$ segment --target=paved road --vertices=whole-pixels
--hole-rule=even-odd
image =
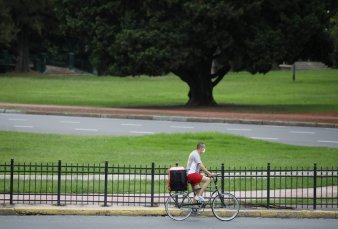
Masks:
[[[67,116],[37,115],[3,113],[5,114],[0,114],[0,130],[13,131],[21,131],[25,132],[42,133],[70,134],[79,135],[140,135],[162,133],[202,132],[209,131],[214,131],[244,136],[250,138],[296,145],[338,147],[338,128],[323,128],[303,127],[281,126],[259,125],[230,124],[224,123],[209,123],[187,122],[163,121],[143,120],[121,119],[94,118]]]
[[[216,229],[225,228],[248,229],[256,229],[271,228],[278,229],[293,228],[298,229],[302,228],[311,229],[336,229],[338,225],[338,219],[292,219],[248,218],[237,218],[229,222],[223,222],[211,217],[192,217],[182,222],[177,222],[172,220],[167,217],[134,217],[112,216],[0,216],[0,229],[16,229],[20,228],[31,229],[58,229],[62,228],[69,229],[97,229],[114,228],[123,229],[127,228],[134,229],[134,228],[141,229],[161,228],[162,229],[197,229],[201,228]]]

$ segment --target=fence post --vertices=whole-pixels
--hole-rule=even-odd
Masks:
[[[267,166],[267,208],[269,208],[270,204],[270,163],[268,163]]]
[[[316,207],[317,193],[317,186],[316,188],[317,184],[317,165],[318,164],[314,163],[314,182],[313,180],[314,184],[313,197],[313,208],[315,211]]]
[[[155,166],[154,162],[152,162],[151,171],[151,207],[154,207],[154,186],[155,170]]]
[[[61,194],[61,160],[58,160],[58,179],[57,194],[57,206],[61,206],[60,198]]]
[[[104,189],[104,205],[105,207],[108,206],[107,203],[107,198],[108,182],[108,161],[105,161],[105,176],[104,180],[105,178]]]
[[[221,190],[223,194],[224,192],[224,163],[222,163],[221,168]]]
[[[295,62],[292,66],[292,78],[294,82],[296,79],[296,65]]]
[[[13,195],[14,179],[14,159],[11,159],[10,170],[10,203],[12,206],[13,202]]]

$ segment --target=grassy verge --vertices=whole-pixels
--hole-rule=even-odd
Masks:
[[[143,76],[134,78],[130,77],[121,78],[117,77],[75,76],[16,75],[0,75],[0,82],[1,88],[0,95],[0,102],[6,102],[36,104],[74,105],[89,106],[116,107],[174,106],[183,105],[187,102],[188,86],[177,77],[171,74],[163,77],[151,77]],[[298,71],[296,81],[292,83],[290,71],[273,71],[265,75],[252,75],[246,72],[234,73],[229,73],[214,90],[214,97],[219,104],[223,105],[225,110],[252,112],[303,112],[338,111],[338,70],[314,70],[310,71]]]
[[[57,193],[57,179],[51,180],[40,180],[38,174],[35,179],[14,179],[13,186],[13,193],[21,193],[50,194]],[[121,178],[113,181],[108,181],[107,189],[109,194],[147,194],[151,193],[151,181],[142,179],[128,179],[122,180],[122,174]],[[84,180],[80,177],[77,179],[75,175],[72,180],[65,180],[61,182],[62,193],[93,194],[94,193],[104,193],[104,180]],[[285,190],[296,189],[311,189],[297,194],[297,195],[301,196],[312,192],[312,188],[314,187],[313,178],[302,178],[283,178],[276,180],[272,179],[270,189],[272,193],[279,194],[284,194]],[[224,189],[231,192],[240,191],[256,191],[267,190],[266,179],[259,178],[241,179],[229,179],[225,178]],[[318,177],[316,187],[324,187],[322,191],[325,193],[331,189],[326,190],[326,186],[337,185],[338,181]],[[154,193],[167,193],[167,182],[164,178],[160,181],[154,181]],[[0,193],[10,193],[10,180],[0,179],[0,183],[2,186],[0,189]],[[215,189],[212,184],[208,191],[212,193]],[[296,196],[295,191],[292,195]]]
[[[89,136],[52,135],[12,132],[0,132],[0,160],[1,164],[9,162],[12,157],[18,163],[31,162],[35,163],[56,162],[61,159],[65,163],[103,163],[107,159],[110,165],[116,164],[125,165],[150,165],[152,161],[157,165],[166,166],[173,165],[176,163],[185,166],[188,155],[194,149],[197,142],[202,141],[206,143],[207,147],[207,153],[201,158],[209,168],[218,167],[224,162],[226,168],[250,168],[261,167],[266,168],[267,161],[271,163],[271,167],[307,167],[312,168],[315,161],[319,167],[337,167],[338,155],[338,149],[334,148],[294,146],[262,141],[218,133],[161,134],[135,137],[123,137]]]

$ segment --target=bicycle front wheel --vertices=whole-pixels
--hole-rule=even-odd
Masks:
[[[212,211],[215,217],[218,219],[222,221],[229,221],[235,218],[237,215],[239,211],[239,203],[236,197],[233,195],[229,193],[220,193],[219,195],[215,196],[215,197],[212,202]]]
[[[176,220],[180,221],[185,219],[189,217],[192,211],[192,208],[191,204],[192,202],[190,197],[185,193],[179,193],[171,195],[170,195],[165,204],[165,209],[168,216],[173,219]]]

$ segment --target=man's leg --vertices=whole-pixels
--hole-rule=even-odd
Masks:
[[[198,184],[196,185],[194,185],[193,188],[194,190],[198,190],[199,192],[200,188],[200,185]],[[197,193],[197,192],[196,191],[196,193]]]
[[[199,184],[195,185],[192,185],[192,187],[194,191],[194,197],[197,195],[198,195],[198,193],[200,189],[200,188]],[[193,203],[197,202],[196,201],[195,198],[193,198]]]
[[[208,186],[210,182],[210,178],[208,177],[203,176],[202,181],[203,183],[204,181],[204,183],[201,188],[197,193],[197,195],[202,196],[203,193]]]

